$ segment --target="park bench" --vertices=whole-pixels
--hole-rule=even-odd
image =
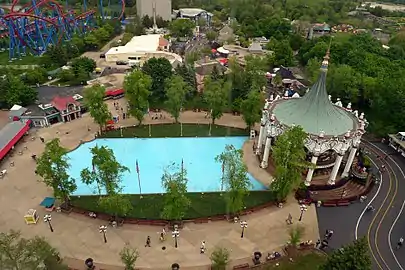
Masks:
[[[250,264],[247,263],[243,264],[237,265],[233,267],[234,270],[241,269],[249,269],[249,265]]]

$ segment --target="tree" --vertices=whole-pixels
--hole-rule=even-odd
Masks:
[[[185,82],[189,85],[188,90],[189,88],[189,92],[187,94],[187,99],[189,100],[195,97],[195,96],[197,92],[197,84],[196,80],[195,71],[191,68],[184,64],[182,65],[178,65],[175,69],[175,74],[181,76]]]
[[[135,264],[139,256],[139,253],[137,249],[133,247],[128,243],[126,243],[124,247],[120,252],[120,254],[119,252],[120,258],[125,267],[125,270],[135,270]]]
[[[344,246],[343,248],[337,249],[330,254],[329,255],[325,264],[320,267],[320,270],[348,269],[359,270],[372,270],[372,265],[369,248],[367,242],[367,240],[364,236],[363,238],[356,240],[351,244]]]
[[[193,34],[193,29],[195,28],[195,24],[192,20],[179,18],[175,20],[174,20],[169,24],[169,28],[172,35],[179,38],[180,37],[191,37]]]
[[[246,195],[248,195],[251,184],[247,174],[247,168],[243,161],[243,152],[241,149],[237,149],[232,145],[226,145],[224,151],[219,155],[215,158],[216,162],[221,163],[223,168],[223,176],[221,180],[221,186],[225,187],[226,193],[226,199],[228,211],[233,214],[236,214],[244,208],[244,199]]]
[[[90,185],[95,184],[96,188],[97,194],[100,195],[105,191],[107,195],[113,195],[117,194],[120,190],[122,186],[120,186],[123,173],[130,170],[128,168],[122,165],[117,161],[113,151],[109,148],[105,146],[100,147],[96,146],[91,148],[92,158],[92,168],[91,172],[87,167],[81,171],[81,176],[82,180],[85,184]]]
[[[13,76],[13,75],[9,73],[5,75],[4,79],[0,79],[1,80],[0,85],[0,100],[6,107],[10,107],[16,104],[23,106],[26,106],[34,103],[37,98],[38,93],[35,89],[28,86],[24,84],[20,77]]]
[[[275,174],[275,180],[271,183],[270,187],[274,192],[278,200],[281,201],[285,199],[291,191],[301,183],[302,179],[302,173],[304,169],[313,166],[308,162],[306,162],[306,155],[304,146],[304,142],[307,137],[307,135],[303,129],[299,126],[295,126],[288,129],[281,135],[277,139],[273,148],[272,156],[276,167]]]
[[[99,205],[101,209],[103,209],[105,213],[110,214],[111,214],[115,221],[119,221],[120,216],[121,217],[125,217],[133,208],[130,199],[125,195],[117,193],[122,191],[120,186],[118,186],[115,191],[106,196],[101,197],[99,201]]]
[[[75,74],[81,69],[88,73],[89,73],[93,72],[96,67],[96,63],[94,60],[87,57],[78,57],[80,58],[73,59],[71,65],[72,68]]]
[[[165,102],[166,106],[166,110],[170,113],[175,120],[176,123],[178,123],[178,119],[186,97],[186,95],[189,91],[189,87],[182,77],[174,74],[171,78],[166,79],[166,85],[165,87],[167,100]]]
[[[138,120],[140,125],[141,125],[145,114],[149,108],[149,104],[148,99],[151,93],[150,90],[152,85],[152,81],[151,77],[145,74],[139,70],[135,70],[126,76],[124,82],[124,88],[129,105],[129,113],[133,116]]]
[[[244,120],[249,130],[256,123],[260,121],[262,112],[263,104],[263,98],[260,91],[256,90],[257,89],[252,89],[249,93],[247,97],[247,99],[243,100],[242,101],[240,105],[240,111],[242,114]]]
[[[222,80],[214,81],[208,76],[204,80],[204,85],[203,96],[208,105],[208,107],[210,110],[210,115],[212,120],[212,124],[214,124],[216,119],[219,119],[223,114],[229,102],[230,96],[230,92],[231,84]]]
[[[307,62],[306,71],[306,72],[311,83],[315,83],[318,77],[320,72],[321,62],[315,57],[316,58],[312,58]]]
[[[165,169],[162,178],[162,186],[166,191],[164,198],[164,207],[160,217],[167,220],[178,221],[182,220],[191,204],[190,200],[187,196],[187,182],[188,182],[186,169],[182,168],[180,170],[173,165]]]
[[[280,74],[278,72],[274,78],[272,78],[272,84],[277,87],[280,87],[282,84],[282,78]]]
[[[302,239],[304,233],[305,227],[298,225],[297,226],[289,228],[288,232],[289,236],[289,243],[290,245],[295,247],[299,245]]]
[[[163,101],[166,99],[165,92],[165,79],[172,77],[172,67],[169,61],[165,58],[152,58],[146,61],[142,67],[142,71],[146,74],[150,76],[152,80],[151,92],[151,98],[155,101]]]
[[[229,264],[230,258],[230,251],[225,248],[219,247],[215,247],[210,257],[212,264],[211,269],[216,270],[226,270],[227,265]]]
[[[209,41],[213,41],[216,40],[217,36],[218,38],[218,32],[216,32],[211,30],[206,33],[206,37]]]
[[[31,239],[22,238],[20,232],[11,230],[9,233],[0,233],[0,265],[1,269],[18,270],[36,270],[41,269],[64,270],[68,270],[67,266],[63,264],[62,260],[60,259],[59,252],[55,249],[43,238],[37,236]]]
[[[337,66],[332,65],[328,74],[327,82],[328,93],[336,97],[340,97],[342,101],[345,105],[350,102],[357,103],[359,95],[359,86],[358,88],[360,78],[354,68],[347,65],[343,65]]]
[[[153,20],[147,15],[146,15],[142,17],[142,26],[145,28],[151,28],[153,25]]]
[[[54,196],[64,201],[63,207],[66,208],[68,207],[69,199],[69,195],[74,192],[77,188],[74,178],[73,180],[69,175],[68,170],[70,166],[68,162],[67,154],[67,150],[61,146],[58,137],[46,143],[44,151],[41,156],[37,159],[37,164],[36,171],[38,175],[42,177],[43,181],[47,186],[51,187],[54,191]]]
[[[108,108],[107,104],[104,102],[105,92],[105,87],[98,85],[94,85],[85,89],[84,94],[84,102],[86,107],[87,107],[90,114],[94,121],[99,125],[100,129],[100,133],[101,133],[108,120],[112,119],[112,115]]]
[[[221,74],[217,65],[214,65],[210,75],[211,79],[214,81],[223,79],[223,74]]]
[[[23,82],[27,85],[33,85],[40,84],[44,83],[47,79],[47,73],[46,69],[42,68],[37,68],[33,69],[27,70],[23,76]]]

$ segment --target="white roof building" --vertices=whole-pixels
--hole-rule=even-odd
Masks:
[[[138,60],[142,57],[147,53],[152,53],[152,52],[168,50],[169,42],[160,35],[158,34],[153,34],[149,35],[134,36],[127,44],[123,46],[113,47],[105,54],[107,62],[124,61],[134,60]]]
[[[144,62],[153,57],[160,58],[165,58],[169,60],[172,65],[178,63],[182,63],[182,59],[179,55],[169,52],[168,53],[169,46],[169,42],[162,35],[156,34],[152,34],[150,35],[143,35],[134,37],[124,46],[113,47],[105,54],[107,62],[126,61],[132,65],[137,65],[141,66]]]

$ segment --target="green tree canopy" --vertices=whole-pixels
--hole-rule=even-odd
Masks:
[[[186,169],[182,167],[179,169],[174,165],[165,169],[162,178],[162,186],[165,190],[164,199],[165,202],[163,210],[161,214],[162,218],[167,220],[178,221],[182,220],[191,203],[188,197],[186,196],[187,192],[187,182],[188,182]]]
[[[244,208],[244,199],[246,195],[248,195],[251,184],[247,172],[247,167],[243,161],[243,152],[241,149],[237,149],[232,145],[226,145],[224,151],[214,159],[221,164],[223,168],[223,173],[221,186],[223,186],[226,191],[227,209],[229,213],[236,214]]]
[[[130,170],[128,168],[122,165],[117,161],[115,156],[113,150],[105,146],[96,146],[91,148],[92,158],[92,169],[86,168],[81,171],[81,177],[83,182],[88,185],[96,184],[96,192],[99,196],[105,191],[107,195],[115,195],[121,191],[121,186],[122,176],[125,172]]]
[[[41,156],[37,159],[37,164],[36,171],[38,175],[42,177],[42,179],[45,184],[53,189],[55,197],[61,199],[65,202],[65,208],[69,200],[69,195],[74,192],[77,188],[75,180],[70,177],[68,170],[70,166],[68,162],[67,154],[67,150],[61,146],[58,137],[46,143],[44,151]]]
[[[172,67],[169,61],[165,58],[152,58],[146,61],[142,67],[142,71],[146,74],[150,76],[152,80],[151,95],[152,100],[156,102],[158,101],[160,102],[166,100],[165,91],[165,79],[172,77]]]
[[[165,102],[166,106],[166,110],[170,113],[177,124],[180,112],[185,103],[186,95],[189,91],[189,85],[184,81],[182,77],[177,75],[174,75],[166,80],[166,85],[165,87],[167,100]]]
[[[85,105],[88,109],[89,112],[95,123],[97,123],[100,127],[100,132],[102,132],[103,127],[106,125],[107,121],[112,119],[112,115],[108,108],[107,104],[104,102],[105,92],[105,87],[100,85],[94,85],[90,87],[85,89],[84,94],[84,101]]]
[[[320,270],[350,269],[357,270],[372,270],[372,265],[366,237],[356,240],[351,244],[344,246],[343,248],[337,249],[328,256],[325,264],[320,267]]]
[[[128,101],[129,105],[129,111],[130,115],[134,116],[139,122],[141,125],[144,118],[144,116],[147,111],[149,107],[149,103],[148,99],[151,93],[152,80],[151,77],[145,74],[139,70],[135,70],[126,76],[124,82],[124,86],[126,97]]]
[[[22,238],[20,232],[11,230],[9,233],[0,232],[0,263],[1,269],[18,270],[36,270],[41,269],[64,270],[68,270],[67,265],[63,264],[62,260],[60,259],[59,252],[48,243],[44,238],[36,236],[36,237],[30,239]]]
[[[193,34],[193,29],[195,28],[195,24],[192,20],[186,19],[180,19],[182,18],[174,20],[169,24],[169,27],[171,34],[172,35],[176,37],[191,37]]]
[[[0,78],[0,101],[3,105],[3,107],[9,108],[16,104],[22,106],[26,106],[34,103],[37,98],[38,93],[35,89],[24,84],[20,77],[15,76],[8,74],[3,77],[5,78]]]
[[[259,122],[261,118],[262,110],[264,103],[264,99],[261,93],[261,91],[254,89],[252,89],[249,93],[247,97],[247,99],[243,100],[242,101],[240,105],[240,111],[242,114],[244,120],[249,130],[255,123]]]
[[[213,81],[209,76],[206,76],[204,80],[204,86],[203,97],[207,104],[210,111],[210,116],[214,125],[215,120],[220,118],[223,114],[229,104],[231,84],[222,80]]]
[[[302,181],[302,173],[307,167],[312,166],[306,160],[306,155],[304,146],[304,142],[307,137],[307,135],[299,125],[285,130],[283,134],[278,137],[273,147],[272,156],[276,167],[274,179],[270,186],[270,187],[275,193],[278,200],[282,201],[291,193],[293,189],[300,185]]]

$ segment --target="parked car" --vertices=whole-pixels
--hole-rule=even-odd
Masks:
[[[116,65],[126,65],[129,63],[126,61],[116,61]]]

